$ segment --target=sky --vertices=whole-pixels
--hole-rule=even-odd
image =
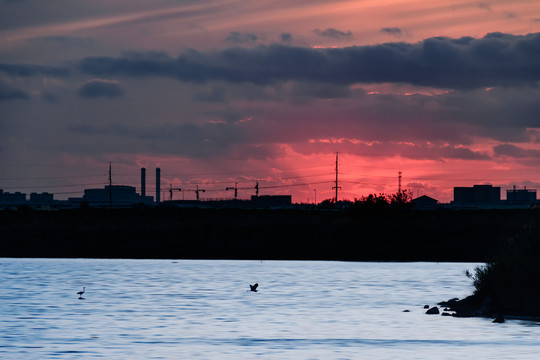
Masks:
[[[186,190],[173,192],[173,199],[194,199],[196,186],[207,191],[200,198],[232,198],[233,192],[225,188],[238,186],[238,198],[248,199],[254,192],[258,181],[261,195],[292,194],[294,202],[317,202],[334,197],[336,152],[338,156],[339,199],[353,200],[374,193],[395,193],[398,189],[398,172],[402,173],[402,187],[416,196],[426,195],[447,203],[453,199],[453,187],[488,183],[502,188],[502,199],[511,187],[540,189],[540,2],[533,0],[462,1],[458,0],[245,1],[231,0],[0,0],[0,189],[10,192],[53,192],[56,199],[81,196],[84,188],[100,188],[108,183],[108,169],[111,162],[113,184],[140,187],[140,167],[147,168],[147,193],[154,193],[156,166],[161,168],[162,199],[169,199],[168,187]]]

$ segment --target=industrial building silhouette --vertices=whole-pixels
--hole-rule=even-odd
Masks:
[[[207,191],[196,185],[196,189],[187,189],[173,188],[171,184],[169,190],[170,195],[168,200],[163,201],[161,197],[161,168],[155,168],[155,197],[147,195],[146,168],[140,168],[140,193],[136,192],[136,187],[128,185],[112,185],[111,168],[109,163],[109,184],[101,188],[84,189],[83,197],[71,197],[66,200],[54,200],[54,194],[48,193],[31,193],[28,199],[25,193],[18,192],[12,193],[0,190],[0,209],[27,207],[44,210],[53,209],[89,207],[104,208],[129,208],[135,206],[156,206],[222,208],[283,208],[292,206],[292,195],[259,195],[259,183],[255,184],[256,195],[251,196],[250,200],[241,200],[237,198],[238,190],[237,182],[234,187],[227,187],[226,190],[234,190],[234,199],[211,199],[199,200],[199,193]],[[525,208],[537,206],[537,194],[536,189],[518,189],[514,188],[506,191],[506,200],[501,200],[501,188],[490,185],[474,185],[470,187],[454,187],[454,199],[448,204],[441,204],[435,199],[424,195],[412,200],[413,208],[421,210],[434,210],[440,208],[468,209]],[[173,200],[173,191],[192,192],[196,193],[196,200]]]
[[[18,192],[12,193],[0,191],[0,209],[15,208],[26,206],[41,210],[78,208],[86,206],[100,208],[130,208],[137,205],[146,206],[155,206],[159,205],[183,207],[242,208],[254,208],[287,207],[292,205],[292,195],[255,195],[249,200],[228,199],[199,201],[199,192],[206,191],[198,188],[194,190],[185,190],[195,192],[198,200],[177,200],[161,201],[161,170],[158,166],[155,171],[156,180],[155,187],[155,198],[146,194],[146,169],[141,167],[140,194],[136,192],[136,187],[127,185],[112,185],[109,168],[109,184],[101,188],[84,189],[83,197],[70,197],[66,200],[54,200],[54,195],[50,193],[31,193],[28,200],[25,193]]]

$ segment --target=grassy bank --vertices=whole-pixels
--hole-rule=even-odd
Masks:
[[[540,218],[540,212],[533,210],[439,211],[388,210],[376,211],[365,209],[341,210],[261,210],[152,208],[115,210],[85,209],[48,212],[26,211],[0,211],[0,230],[2,234],[0,257],[75,257],[108,258],[263,259],[294,259],[372,261],[466,261],[483,262],[489,260],[511,239],[521,236],[529,231],[530,226]]]

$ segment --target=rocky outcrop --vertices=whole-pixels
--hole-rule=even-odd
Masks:
[[[440,313],[439,308],[435,306],[433,307],[432,307],[426,311],[426,314],[431,315],[436,315]]]

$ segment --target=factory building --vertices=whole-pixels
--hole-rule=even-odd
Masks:
[[[458,207],[490,208],[501,206],[500,187],[494,187],[491,185],[473,185],[473,187],[454,187],[454,200],[452,204]]]

